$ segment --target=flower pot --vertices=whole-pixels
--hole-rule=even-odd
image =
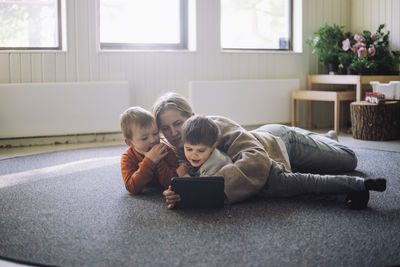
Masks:
[[[346,70],[347,75],[357,75],[358,73],[349,67],[347,67]]]
[[[329,63],[327,63],[328,73],[330,74],[334,74],[338,72],[338,64],[334,63],[327,62]]]

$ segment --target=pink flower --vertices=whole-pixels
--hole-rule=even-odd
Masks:
[[[376,51],[374,47],[370,47],[368,50],[368,55],[372,57],[375,55]]]
[[[375,41],[377,36],[375,35],[377,34],[372,34],[371,37],[372,40]]]
[[[361,42],[365,41],[365,38],[363,36],[356,34],[355,33],[354,38],[357,42]]]
[[[367,54],[367,49],[365,47],[361,47],[357,50],[358,58],[362,58],[366,56]]]
[[[351,48],[350,41],[348,38],[342,42],[342,48],[345,52],[346,51]]]
[[[363,43],[357,42],[359,43],[354,44],[352,48],[354,52],[356,52],[361,48],[365,48],[366,45]]]

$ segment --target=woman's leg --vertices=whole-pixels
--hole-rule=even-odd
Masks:
[[[324,175],[305,173],[293,173],[286,171],[282,163],[272,162],[272,164],[267,182],[263,189],[260,191],[260,195],[267,198],[284,197],[292,197],[302,195],[307,195],[316,196],[320,199],[335,200],[347,203],[348,207],[352,209],[361,209],[366,208],[369,200],[369,190],[382,192],[386,190],[386,181],[384,178],[372,179],[364,179],[360,177],[344,175]]]
[[[292,168],[294,170],[302,172],[310,172],[314,173],[323,172],[338,172],[351,171],[355,169],[357,165],[357,158],[354,152],[349,148],[326,136],[326,135],[314,133],[300,128],[276,124],[271,124],[262,126],[254,131],[262,131],[267,132],[282,139],[286,146]]]
[[[293,173],[285,171],[283,165],[274,161],[273,160],[269,175],[269,176],[266,184],[260,193],[265,197],[290,197],[308,194],[313,195],[346,195],[351,192],[358,191],[365,191],[366,187],[364,183],[364,179],[360,177],[344,175],[324,175],[305,173]]]

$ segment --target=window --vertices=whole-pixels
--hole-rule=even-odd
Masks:
[[[100,0],[100,47],[103,49],[186,49],[188,40],[188,0]]]
[[[0,0],[0,49],[4,50],[19,49],[24,50],[61,49],[61,0]]]
[[[259,50],[292,50],[292,0],[221,0],[221,45],[222,49],[236,49]]]

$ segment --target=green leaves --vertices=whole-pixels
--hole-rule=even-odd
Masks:
[[[339,26],[335,24],[332,26],[326,24],[321,27],[314,33],[315,37],[305,42],[313,48],[313,54],[316,54],[320,60],[322,65],[328,62],[338,65],[339,61],[338,57],[341,50],[341,43],[344,37],[344,33],[343,30],[344,26]]]
[[[343,33],[344,26],[335,25],[331,26],[326,24],[315,31],[313,38],[305,41],[313,48],[312,53],[317,55],[322,65],[328,63],[339,65],[343,68],[349,67],[353,70],[361,74],[394,74],[397,70],[397,65],[399,61],[400,51],[390,51],[389,36],[391,32],[382,32],[386,24],[381,24],[375,33],[365,30],[360,34],[353,34],[349,32]]]

